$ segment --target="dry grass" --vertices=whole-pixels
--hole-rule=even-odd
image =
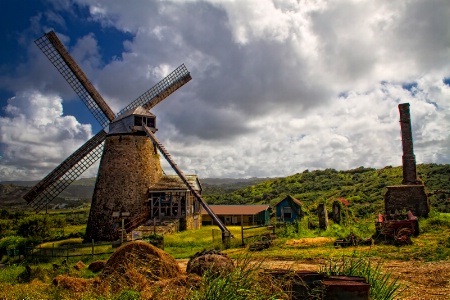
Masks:
[[[126,273],[127,269],[134,269],[139,270],[148,275],[150,279],[171,278],[176,277],[181,271],[176,260],[173,257],[162,250],[148,243],[140,241],[124,244],[116,250],[107,261],[101,277],[107,277],[112,274],[122,274]]]
[[[169,279],[177,277],[181,272],[177,261],[171,256],[162,250],[148,243],[138,241],[125,244],[118,248],[107,261],[104,269],[100,276],[102,280],[105,289],[109,289],[114,293],[123,289],[131,289],[141,291],[151,282],[163,279]]]
[[[384,269],[389,270],[394,276],[398,276],[401,282],[408,286],[408,289],[404,295],[404,299],[450,299],[450,261],[433,262],[411,261],[386,261],[384,264]]]
[[[180,268],[177,261],[171,256],[158,248],[144,242],[133,242],[119,247],[106,263],[103,272],[95,278],[91,279],[79,278],[60,275],[54,278],[53,283],[59,290],[65,291],[60,299],[99,297],[118,298],[125,291],[133,291],[134,295],[139,295],[140,299],[157,299],[161,300],[186,299],[209,299],[207,295],[220,295],[220,299],[240,299],[266,299],[263,295],[269,296],[275,293],[283,294],[280,287],[274,285],[266,279],[259,276],[258,265],[248,259],[237,263],[236,270],[232,260],[225,255],[210,253],[201,255],[194,258],[191,264],[194,269],[200,265],[205,268],[205,276],[201,277],[196,274],[186,274]],[[251,293],[251,298],[247,297],[239,293]],[[224,296],[225,291],[232,294]],[[218,272],[213,276],[213,272]],[[245,289],[241,288],[245,284]]]
[[[221,255],[215,254],[207,254],[202,256],[201,256],[189,261],[186,271],[189,273],[193,273],[202,276],[206,272],[210,272],[216,274],[220,274],[225,272],[232,272],[234,269],[233,261],[229,258]]]
[[[201,282],[201,278],[195,274],[191,274],[187,275],[179,275],[178,277],[170,279],[165,279],[158,281],[154,282],[150,285],[146,286],[140,293],[142,299],[157,299],[161,300],[184,299],[190,294],[192,290],[200,288]]]
[[[81,270],[85,268],[86,268],[86,266],[82,261],[78,261],[74,266],[75,269],[77,270]]]
[[[224,253],[220,251],[216,250],[205,250],[195,254],[188,262],[186,268],[186,272],[196,274],[202,277],[207,271],[213,275],[215,274],[219,275],[223,273],[231,273],[234,269],[234,265],[232,260]]]
[[[22,284],[6,284],[0,283],[0,299],[6,299],[4,300],[15,299],[50,299],[49,294],[49,284],[43,282],[39,280],[34,280],[30,282]]]
[[[83,293],[94,290],[98,287],[100,283],[100,278],[87,279],[68,276],[63,275],[59,275],[53,279],[52,283],[56,286],[78,294]]]
[[[88,269],[93,272],[96,273],[101,271],[105,268],[106,264],[106,260],[98,260],[89,264]]]
[[[317,237],[315,238],[310,238],[294,239],[288,240],[285,244],[286,246],[298,248],[319,247],[321,246],[332,245],[336,239],[335,238]]]

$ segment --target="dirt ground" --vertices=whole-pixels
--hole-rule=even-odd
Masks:
[[[409,288],[402,294],[402,299],[406,299],[410,300],[417,299],[446,299],[450,299],[450,261],[432,262],[406,261],[396,261],[390,260],[383,264],[385,270],[393,275],[394,278],[399,277],[400,282],[404,284]],[[322,261],[314,261],[310,260],[306,261],[292,261],[272,260],[263,262],[262,267],[269,269],[289,269],[300,270],[319,271],[319,265],[325,263]],[[187,259],[185,260],[178,260],[181,268],[186,271]]]

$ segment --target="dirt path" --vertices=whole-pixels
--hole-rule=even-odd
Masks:
[[[409,287],[402,296],[402,299],[406,299],[410,300],[417,299],[440,299],[450,299],[450,260],[438,262],[399,261],[391,261],[384,262],[384,270],[391,273],[394,278],[399,277],[400,282]],[[300,261],[268,260],[263,262],[262,267],[269,269],[286,269],[316,271],[319,271],[319,265],[324,263],[324,261]],[[188,260],[178,260],[182,269],[185,270]]]
[[[394,277],[398,276],[402,283],[406,284],[409,288],[404,299],[450,299],[450,261],[432,262],[404,261],[386,261],[384,265],[385,270],[392,273]]]

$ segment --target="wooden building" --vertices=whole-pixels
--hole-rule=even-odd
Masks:
[[[219,218],[225,225],[242,225],[246,226],[257,225],[270,225],[270,214],[271,210],[270,205],[208,205],[211,209]],[[203,225],[213,225],[213,221],[206,211],[202,208],[201,212]]]
[[[174,221],[178,220],[180,223],[179,230],[199,229],[201,226],[201,216],[200,211],[201,205],[187,188],[180,178],[176,175],[162,175],[159,181],[150,186],[148,196],[148,203],[150,214],[148,219],[161,223],[165,221]],[[202,188],[198,178],[196,175],[187,175],[185,176],[198,193],[201,193]]]
[[[303,216],[302,205],[300,201],[290,195],[289,195],[275,205],[276,213],[276,218],[278,222],[293,222],[297,220],[301,220]]]

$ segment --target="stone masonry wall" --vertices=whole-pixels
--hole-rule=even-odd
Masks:
[[[194,215],[190,215],[186,217],[186,230],[190,230],[199,229],[201,228],[201,223],[202,221],[201,214],[198,214],[197,217],[197,228],[195,228],[195,224]]]
[[[126,218],[125,223],[148,210],[148,187],[159,180],[162,174],[159,157],[153,144],[147,136],[137,135],[115,135],[106,137],[103,155],[101,159],[96,183],[93,196],[89,218],[86,231],[86,240],[110,240],[114,239],[115,228],[121,224],[121,217],[113,217],[113,212],[129,212],[130,216]]]
[[[400,185],[398,186],[388,186],[387,188],[388,190],[385,195],[385,210],[386,214],[393,213],[396,211],[400,212],[404,210],[406,211],[410,210],[415,216],[420,217],[428,217],[430,209],[430,205],[423,185]]]

